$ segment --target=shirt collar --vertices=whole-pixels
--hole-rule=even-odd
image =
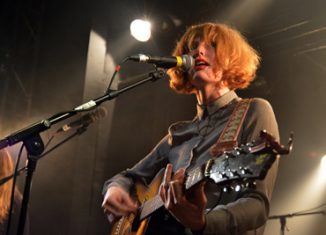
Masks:
[[[231,90],[220,97],[212,103],[208,105],[202,105],[197,103],[197,116],[200,120],[201,119],[206,115],[210,115],[216,112],[216,111],[230,103],[233,100],[239,98],[235,92],[236,91]]]

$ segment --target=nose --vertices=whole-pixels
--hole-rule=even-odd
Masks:
[[[204,56],[206,52],[205,42],[204,44],[204,42],[200,42],[197,47],[194,54],[194,58],[195,58],[199,56]]]

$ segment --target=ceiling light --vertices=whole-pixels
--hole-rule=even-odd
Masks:
[[[139,41],[140,41],[144,42],[149,40],[151,36],[151,26],[150,22],[144,20],[138,19],[137,19],[133,21],[132,22],[130,25],[130,31],[132,36]]]

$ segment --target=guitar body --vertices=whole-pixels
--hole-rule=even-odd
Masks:
[[[137,215],[131,214],[130,215],[121,217],[118,221],[114,223],[113,227],[112,227],[110,235],[145,235],[146,230],[150,219],[149,217],[141,221],[142,222],[137,221]],[[164,175],[164,169],[162,169],[156,176],[148,187],[144,186],[144,185],[137,182],[135,186],[137,198],[140,204],[142,204],[157,195],[162,180]]]

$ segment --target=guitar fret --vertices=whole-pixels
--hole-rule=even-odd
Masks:
[[[152,198],[145,202],[144,202],[143,206],[141,210],[140,219],[142,219],[146,217],[153,212],[159,208],[164,205],[159,195],[157,195]],[[186,179],[185,188],[188,189],[198,182],[203,179],[203,176],[202,171],[200,167],[198,167],[188,173],[188,177]]]
[[[196,168],[188,173],[188,177],[187,177],[185,185],[186,189],[188,189],[198,182],[203,179],[202,169],[199,167],[197,168]]]
[[[142,219],[146,217],[159,208],[164,205],[164,204],[159,195],[154,196],[154,197],[143,203],[143,206],[141,210],[140,219]],[[188,177],[186,179],[185,188],[188,189],[198,182],[203,179],[203,176],[202,171],[200,167],[194,169],[188,173]]]

